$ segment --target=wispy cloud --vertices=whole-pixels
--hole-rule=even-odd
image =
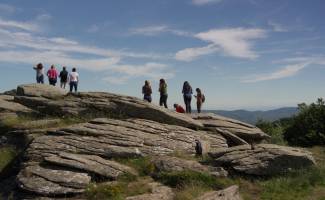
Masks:
[[[0,27],[13,28],[20,29],[22,30],[35,32],[39,30],[39,26],[37,24],[30,22],[21,22],[9,20],[5,20],[1,18],[0,19]]]
[[[60,65],[64,65],[72,67],[76,67],[88,70],[102,71],[103,75],[108,71],[114,74],[115,79],[106,78],[105,80],[113,80],[110,82],[121,83],[135,77],[172,77],[173,73],[168,65],[150,61],[161,58],[160,56],[152,53],[145,53],[131,52],[123,50],[114,50],[85,45],[78,41],[62,37],[49,37],[41,36],[39,32],[35,33],[36,27],[32,26],[34,24],[16,21],[2,20],[0,23],[0,62],[19,63],[34,65],[35,63],[42,62],[47,65],[53,64]],[[134,65],[125,63],[124,58],[128,57],[138,59],[146,60],[144,64]]]
[[[266,31],[262,29],[256,29],[234,28],[230,28],[226,29],[214,29],[204,32],[199,33],[194,35],[194,37],[199,39],[211,43],[205,47],[193,48],[189,48],[181,50],[177,52],[175,58],[179,60],[191,61],[197,58],[202,55],[205,55],[213,53],[220,49],[220,52],[228,56],[240,58],[250,59],[254,59],[260,56],[256,52],[252,50],[253,46],[253,40],[266,37]]]
[[[131,28],[129,31],[131,35],[137,35],[152,36],[156,36],[164,33],[168,33],[181,36],[192,36],[193,34],[189,32],[181,30],[170,28],[169,26],[165,25],[159,25],[157,26],[147,26],[143,27]]]
[[[188,62],[194,60],[199,57],[203,55],[207,55],[218,51],[219,49],[216,45],[212,44],[204,47],[192,48],[187,48],[177,52],[175,56],[175,60],[186,61]]]
[[[325,56],[311,56],[307,57],[300,57],[286,58],[278,61],[272,62],[275,63],[280,64],[284,64],[285,66],[273,72],[261,74],[258,74],[250,76],[244,77],[241,81],[245,83],[252,83],[271,80],[281,79],[294,76],[304,69],[313,65],[325,65]]]
[[[192,0],[192,3],[195,5],[199,5],[199,6],[208,4],[219,3],[223,1],[224,0]]]
[[[287,32],[289,31],[288,28],[283,25],[272,21],[268,21],[268,25],[271,26],[273,31],[278,32]]]
[[[310,64],[311,63],[300,63],[302,64],[298,64],[288,65],[281,69],[276,71],[269,74],[262,74],[256,75],[249,77],[244,78],[242,81],[244,83],[252,83],[264,81],[280,79],[293,76],[297,74],[298,72],[302,70]]]
[[[89,33],[97,33],[99,30],[99,26],[95,24],[94,24],[90,26],[86,31]]]

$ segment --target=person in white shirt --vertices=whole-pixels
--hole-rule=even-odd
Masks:
[[[73,68],[71,73],[69,74],[70,86],[70,92],[74,91],[73,90],[73,88],[76,93],[77,91],[79,79],[79,75],[76,71],[76,68]]]

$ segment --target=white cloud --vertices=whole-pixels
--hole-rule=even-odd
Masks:
[[[245,78],[242,82],[247,83],[251,83],[264,81],[280,79],[293,76],[295,75],[302,70],[307,67],[310,63],[299,63],[301,64],[296,64],[288,65],[281,69],[276,71],[269,74],[262,74],[256,75],[252,77]]]
[[[195,5],[200,5],[198,6],[209,4],[215,3],[219,3],[223,1],[224,0],[192,0],[192,3]]]
[[[268,24],[272,27],[273,31],[278,32],[288,32],[288,29],[282,25],[278,23],[271,21],[269,21]]]
[[[234,28],[227,29],[213,29],[206,32],[199,33],[194,36],[207,42],[211,42],[222,49],[225,54],[233,57],[253,59],[257,58],[258,54],[252,50],[253,44],[251,40],[262,38],[266,36],[266,32],[262,29],[256,29]]]
[[[5,20],[1,18],[0,19],[0,27],[12,28],[19,29],[26,31],[30,31],[35,32],[39,30],[39,26],[37,24],[29,22],[21,22],[9,20]]]
[[[175,58],[176,60],[185,61],[189,62],[190,61],[194,60],[199,57],[203,55],[207,55],[215,52],[219,50],[219,48],[212,44],[204,47],[192,48],[188,48],[181,50],[176,53]]]

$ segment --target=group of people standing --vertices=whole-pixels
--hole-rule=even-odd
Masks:
[[[48,70],[46,74],[48,78],[49,82],[49,84],[55,86],[57,82],[58,78],[60,78],[60,87],[64,89],[65,89],[67,83],[69,82],[70,88],[70,92],[74,91],[77,92],[79,79],[79,75],[76,70],[76,68],[72,68],[72,71],[69,73],[64,65],[61,72],[59,74],[54,65],[51,65],[50,69]],[[45,69],[42,63],[40,63],[33,67],[33,69],[36,70],[36,79],[37,83],[44,84],[45,73]]]
[[[188,81],[185,81],[183,85],[182,94],[183,94],[184,102],[186,110],[180,105],[175,103],[174,107],[176,110],[176,112],[185,113],[191,113],[192,111],[191,107],[191,103],[193,92],[192,88]],[[159,87],[158,91],[160,92],[160,96],[159,105],[168,108],[167,103],[168,96],[167,89],[167,84],[165,80],[166,79],[160,79],[159,83]],[[142,92],[144,96],[144,100],[149,101],[147,102],[152,102],[152,96],[151,98],[152,93],[152,89],[149,81],[147,80],[146,80],[144,85],[142,88]],[[205,97],[200,88],[196,88],[196,95],[194,95],[197,101],[197,112],[200,113],[201,111],[202,105],[205,101]]]

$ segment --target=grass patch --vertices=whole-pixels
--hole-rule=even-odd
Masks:
[[[137,158],[132,158],[116,159],[114,160],[120,163],[131,167],[137,170],[139,174],[139,176],[145,176],[152,175],[155,171],[155,167],[153,163],[151,162],[151,158],[149,157],[141,157]]]
[[[191,200],[195,199],[206,192],[210,191],[212,189],[210,188],[200,184],[189,184],[187,185],[186,185],[176,189],[175,192],[175,200]]]
[[[0,128],[7,131],[11,130],[20,129],[38,129],[53,128],[57,128],[64,127],[70,125],[85,122],[87,121],[84,119],[73,117],[61,118],[45,117],[47,116],[41,117],[31,116],[27,115],[23,115],[21,116],[12,117],[8,117],[6,118],[1,120],[0,124]]]
[[[199,172],[187,170],[186,171],[174,172],[162,172],[155,176],[155,179],[164,184],[174,188],[181,187],[192,184],[193,185],[199,185],[204,186],[208,188],[215,189],[220,189],[224,188],[233,184],[233,182],[231,179],[223,178],[217,178],[207,173],[203,172]]]
[[[0,148],[0,173],[5,169],[7,165],[11,163],[15,158],[17,155],[17,154],[16,150],[12,147],[3,147],[5,148]]]
[[[90,184],[86,190],[85,194],[87,199],[101,199],[118,200],[122,200],[129,196],[133,196],[140,195],[145,193],[149,193],[151,192],[151,188],[149,184],[152,180],[151,178],[147,177],[143,177],[140,179],[135,180],[131,182],[130,182],[123,180],[119,180],[116,182],[103,183],[99,184],[94,183]]]

